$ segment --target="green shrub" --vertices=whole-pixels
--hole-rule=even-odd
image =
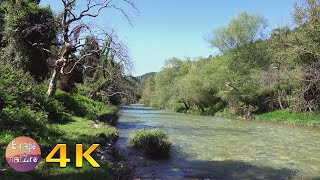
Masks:
[[[63,104],[56,100],[48,97],[45,92],[45,89],[38,85],[30,75],[26,73],[21,70],[14,68],[8,64],[0,63],[1,70],[0,73],[0,97],[3,102],[4,107],[16,108],[25,109],[29,109],[33,111],[41,112],[48,115],[48,119],[50,123],[62,122],[66,122],[71,121],[65,110]]]
[[[66,109],[62,103],[55,99],[49,97],[45,94],[38,100],[42,107],[41,107],[48,115],[48,121],[51,123],[66,123],[71,121],[71,118],[70,114],[67,113]]]
[[[4,101],[4,105],[7,106],[17,107],[29,105],[34,105],[36,101],[37,97],[41,95],[41,91],[40,89],[34,81],[32,77],[27,73],[25,73],[21,70],[14,68],[11,66],[6,64],[0,63],[1,70],[0,73],[0,95]]]
[[[142,129],[144,130],[139,130],[133,133],[130,137],[129,142],[130,146],[135,147],[133,148],[144,150],[145,154],[149,156],[162,157],[168,156],[171,148],[172,144],[168,139],[167,135],[163,132],[159,130],[155,129]]]
[[[28,136],[33,138],[38,139],[41,137],[49,137],[48,133],[49,134],[54,132],[54,130],[47,127],[47,114],[44,112],[39,111],[41,112],[34,111],[29,108],[25,107],[16,108],[10,107],[5,107],[0,113],[0,134],[4,134],[6,133],[13,134],[16,136]]]
[[[58,90],[56,93],[54,98],[61,102],[68,112],[76,116],[83,117],[85,117],[89,119],[97,119],[99,116],[110,113],[110,107],[101,102],[98,102],[91,99],[85,96],[78,94],[71,94]]]
[[[224,109],[216,113],[215,112],[215,116],[228,118],[232,118],[237,117],[230,109],[231,108],[224,108]]]
[[[208,109],[209,114],[212,115],[213,115],[218,112],[223,110],[226,106],[226,103],[222,101],[220,101],[213,106]]]

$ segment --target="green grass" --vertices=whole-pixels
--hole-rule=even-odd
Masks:
[[[70,120],[61,122],[58,118],[56,121],[62,123],[48,123],[46,120],[47,116],[44,113],[22,108],[16,108],[17,110],[9,107],[7,111],[2,111],[2,114],[7,115],[8,118],[0,120],[0,124],[12,127],[11,121],[19,122],[14,129],[6,127],[5,131],[0,132],[0,179],[37,179],[41,177],[45,179],[57,179],[61,178],[66,179],[112,179],[111,172],[107,161],[98,161],[102,168],[94,168],[84,159],[84,168],[75,168],[75,144],[80,143],[84,144],[84,151],[94,143],[103,144],[109,142],[109,137],[115,133],[117,129],[109,124],[109,118],[115,116],[117,109],[116,107],[97,102],[80,95],[70,95],[59,91],[58,94],[63,94],[63,98],[57,98],[58,101],[64,105],[61,109],[69,116]],[[36,140],[41,147],[42,155],[42,159],[36,169],[30,172],[24,173],[17,172],[9,167],[5,159],[5,150],[8,143],[15,138],[22,135],[26,135]],[[57,143],[67,143],[67,156],[71,161],[66,168],[60,168],[58,163],[45,163],[45,158]],[[72,106],[73,103],[85,113],[81,114],[79,110]],[[96,151],[100,153],[105,153],[100,146]],[[40,117],[37,116],[42,113],[44,115]],[[101,118],[98,116],[102,116],[106,119]],[[72,103],[68,102],[70,99]]]
[[[307,113],[295,113],[284,110],[275,110],[277,111],[267,112],[269,113],[260,114],[255,116],[255,119],[259,121],[263,121],[277,123],[289,124],[292,125],[301,126],[320,127],[320,115],[315,115]]]
[[[117,128],[106,125],[105,124],[98,121],[89,120],[84,118],[78,117],[73,117],[74,121],[70,123],[66,124],[61,124],[57,125],[57,128],[69,136],[79,137],[77,136],[82,135],[94,136],[98,134],[104,133],[105,134],[111,134],[115,132]],[[95,125],[97,126],[94,127],[94,124]],[[96,127],[100,127],[98,128],[94,128]]]
[[[159,130],[155,129],[142,129],[144,130],[139,130],[134,132],[130,137],[129,142],[130,146],[131,146],[137,149],[143,150],[147,156],[156,157],[165,157],[169,155],[172,144],[165,133]]]
[[[42,155],[47,155],[52,149],[55,144],[60,143],[67,143],[67,157],[71,159],[71,164],[69,162],[67,168],[59,168],[58,163],[45,163],[44,161],[45,157],[43,156],[41,161],[35,170],[27,173],[20,173],[15,171],[8,167],[4,167],[8,169],[0,174],[0,179],[33,179],[40,176],[49,179],[63,178],[72,179],[89,179],[98,178],[111,179],[110,170],[106,162],[99,162],[102,168],[92,168],[91,165],[84,161],[84,168],[75,168],[75,162],[72,162],[75,158],[75,143],[84,143],[84,150],[89,147],[93,143],[102,143],[103,140],[107,141],[107,139],[101,139],[101,137],[107,137],[112,134],[116,132],[116,128],[97,121],[94,121],[83,118],[77,117],[73,117],[73,121],[67,124],[63,124],[55,125],[55,129],[59,132],[59,135],[50,137],[48,141],[46,138],[46,140],[38,142],[41,146],[42,150]],[[0,136],[1,141],[2,149],[4,149],[4,145],[8,144],[14,137],[9,134]],[[94,127],[93,125],[97,125]]]

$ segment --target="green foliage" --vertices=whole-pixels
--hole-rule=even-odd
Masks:
[[[39,89],[34,81],[30,76],[28,73],[25,73],[21,70],[13,68],[11,65],[0,63],[1,68],[0,75],[0,93],[2,97],[4,100],[5,106],[11,106],[16,107],[21,106],[25,106],[29,104],[35,104],[36,100],[36,98],[40,93],[41,95],[41,90]]]
[[[57,30],[55,26],[53,13],[50,8],[40,8],[38,4],[30,2],[26,0],[19,0],[15,1],[7,1],[0,4],[0,7],[3,11],[3,42],[5,46],[2,50],[4,58],[0,59],[4,62],[10,63],[16,67],[22,68],[23,70],[28,72],[38,81],[44,80],[44,79],[49,73],[47,62],[49,55],[42,51],[37,46],[33,46],[34,43],[41,43],[41,47],[49,49],[56,37]]]
[[[75,157],[75,150],[74,148],[75,144],[81,142],[86,149],[93,143],[103,144],[110,141],[112,136],[116,133],[116,128],[109,126],[104,123],[97,122],[82,118],[76,117],[71,117],[73,118],[72,122],[55,125],[55,130],[60,132],[58,133],[49,133],[48,129],[43,128],[39,129],[37,128],[39,123],[34,124],[33,119],[35,118],[41,120],[41,115],[22,110],[12,111],[16,117],[22,121],[24,115],[27,117],[23,123],[31,125],[25,130],[26,134],[17,134],[20,135],[26,135],[34,139],[42,145],[41,149],[43,154],[48,154],[54,145],[62,142],[66,143],[68,148],[67,157]],[[44,157],[35,170],[26,174],[20,174],[9,168],[6,162],[0,162],[1,168],[8,168],[5,172],[0,174],[0,178],[5,179],[37,179],[41,178],[50,179],[55,179],[58,177],[70,179],[90,179],[93,175],[97,178],[112,179],[111,177],[110,166],[104,162],[99,162],[102,168],[94,168],[85,161],[82,169],[75,168],[75,162],[71,162],[67,168],[60,168],[58,163],[49,164],[44,162]],[[12,136],[7,130],[5,135],[0,134],[1,139],[0,144],[0,153],[4,155],[5,147],[16,135]],[[113,108],[110,107],[109,111],[114,112]],[[18,128],[12,128],[12,132]],[[29,117],[33,117],[30,120]],[[101,152],[101,149],[97,150]]]
[[[320,37],[318,29],[319,25],[320,3],[315,0],[309,0],[301,5],[296,5],[294,16],[298,27],[292,30],[288,27],[278,28],[273,31],[271,38],[264,40],[262,34],[265,27],[265,19],[260,16],[243,13],[231,21],[227,27],[220,28],[214,31],[213,36],[209,40],[212,45],[219,48],[223,54],[213,57],[196,59],[198,61],[181,60],[174,58],[167,61],[165,67],[154,78],[150,78],[144,81],[141,102],[146,105],[158,108],[174,109],[179,112],[207,115],[217,115],[242,117],[247,119],[254,114],[269,112],[278,109],[289,109],[295,112],[320,112],[320,62],[319,55]],[[216,105],[220,101],[225,102],[224,106]]]
[[[34,111],[42,111],[48,115],[49,122],[53,123],[62,122],[66,122],[70,120],[68,115],[65,112],[63,105],[56,100],[51,98],[47,97],[44,90],[40,87],[28,73],[25,73],[21,70],[15,68],[8,64],[4,64],[0,63],[1,68],[0,75],[0,97],[4,102],[4,107],[21,108],[26,108],[30,109]]]
[[[213,106],[204,110],[208,112],[206,113],[209,115],[214,115],[218,112],[223,110],[226,106],[226,103],[222,101],[217,102],[214,106]]]
[[[0,63],[1,70],[0,73],[0,98],[4,103],[4,107],[0,109],[0,154],[4,154],[5,147],[14,137],[23,136],[27,136],[33,138],[42,145],[42,149],[44,154],[50,153],[47,151],[53,148],[52,145],[63,142],[67,143],[68,148],[74,147],[75,143],[81,142],[87,147],[93,143],[102,143],[110,141],[110,137],[115,133],[116,129],[110,126],[105,123],[110,117],[116,113],[116,107],[106,106],[102,103],[94,101],[86,97],[79,95],[71,95],[63,92],[63,98],[49,98],[45,93],[44,88],[37,84],[29,74],[8,64]],[[30,179],[35,179],[40,177],[51,178],[63,177],[74,178],[83,178],[90,177],[93,173],[99,177],[110,177],[110,169],[106,166],[97,170],[93,170],[89,164],[85,164],[84,168],[80,171],[73,166],[63,169],[59,168],[58,164],[47,166],[43,159],[34,171],[23,177],[23,178],[30,177]],[[66,104],[70,106],[64,106],[65,102],[70,99],[79,107],[86,112],[85,117],[94,112],[94,118],[101,114],[108,114],[111,116],[106,116],[103,122],[95,121],[91,121],[94,119],[88,119],[77,117],[73,117],[69,112],[73,109],[72,104]],[[7,163],[1,159],[0,164],[2,168],[7,169],[6,173],[1,173],[1,178],[16,179],[22,178],[22,176],[7,167]],[[68,157],[74,157],[76,152],[68,150]]]
[[[143,149],[146,154],[147,155],[151,156],[156,157],[168,156],[169,155],[172,144],[168,139],[167,135],[163,132],[159,130],[153,129],[142,129],[144,130],[139,130],[133,133],[130,137],[129,142],[131,146],[137,149]]]
[[[262,33],[266,25],[266,20],[262,16],[256,15],[250,15],[246,12],[243,12],[231,21],[228,26],[216,29],[208,40],[211,45],[218,48],[222,52],[226,52],[233,49],[236,49],[244,45],[252,43],[258,39],[262,38]]]
[[[5,107],[0,113],[0,124],[1,124],[0,128],[1,134],[7,133],[11,134],[12,133],[16,136],[28,136],[33,138],[38,139],[38,137],[44,137],[49,134],[50,130],[46,128],[47,120],[47,114],[44,112],[30,110],[32,109],[25,107],[16,108],[10,107]]]
[[[91,119],[97,119],[99,115],[108,114],[109,112],[110,107],[100,102],[95,101],[85,96],[78,94],[71,95],[71,94],[61,91],[57,91],[54,98],[61,102],[68,112],[76,116],[85,117]]]
[[[297,113],[291,112],[287,110],[277,110],[275,111],[274,111],[258,115],[255,116],[255,119],[260,121],[264,121],[271,122],[288,124],[293,125],[303,126],[320,127],[320,116],[309,113]]]
[[[41,105],[41,109],[47,113],[48,115],[48,119],[50,123],[66,123],[71,121],[71,118],[69,113],[68,115],[66,108],[63,104],[63,103],[53,98],[48,97],[43,91],[41,98],[37,100]]]

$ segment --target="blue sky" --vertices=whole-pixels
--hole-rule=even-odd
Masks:
[[[264,16],[268,21],[268,31],[280,26],[288,25],[292,25],[292,16],[294,4],[297,0],[201,0],[197,1],[185,0],[135,0],[135,4],[141,13],[135,13],[127,7],[123,6],[131,17],[133,24],[131,26],[120,13],[112,10],[106,10],[97,18],[92,22],[101,27],[110,26],[117,31],[119,37],[128,47],[134,64],[133,75],[141,75],[148,72],[159,71],[163,67],[165,60],[172,57],[185,58],[207,57],[212,54],[216,54],[217,50],[212,48],[203,38],[214,29],[228,24],[230,20],[245,10],[250,14],[258,14]],[[61,10],[61,1],[42,0],[40,4],[44,5],[49,4],[55,10]],[[113,0],[120,2],[122,0]]]

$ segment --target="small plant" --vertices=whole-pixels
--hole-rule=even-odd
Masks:
[[[143,150],[144,151],[146,155],[156,157],[163,157],[168,156],[171,148],[172,144],[165,133],[159,130],[155,129],[142,129],[144,130],[139,130],[133,133],[130,138],[129,141],[130,146],[134,147],[134,148]]]

